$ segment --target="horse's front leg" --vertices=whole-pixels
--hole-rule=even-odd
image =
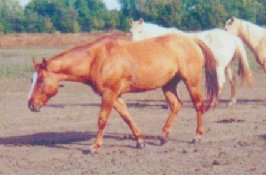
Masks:
[[[99,116],[98,123],[98,131],[97,133],[95,142],[91,145],[89,150],[88,151],[84,151],[85,154],[90,154],[95,152],[100,148],[103,143],[103,138],[104,130],[110,115],[110,113],[113,107],[113,105],[117,97],[117,94],[114,92],[110,90],[107,90],[103,92],[102,98],[102,102]]]
[[[128,110],[127,107],[126,103],[124,101],[120,96],[115,102],[114,105],[115,110],[119,113],[121,117],[127,124],[131,130],[137,141],[136,148],[140,149],[144,147],[145,145],[143,140],[143,136],[135,123],[130,115]]]

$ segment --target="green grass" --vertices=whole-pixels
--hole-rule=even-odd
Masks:
[[[15,49],[17,48],[8,49],[0,48],[0,80],[3,79],[12,79],[23,78],[28,79],[31,77],[32,73],[32,58],[39,60],[44,57],[48,58],[58,53],[65,49],[59,48],[52,48],[54,49],[46,48],[25,48]]]
[[[20,78],[29,77],[31,73],[32,67],[30,65],[20,64],[18,65],[0,65],[0,79],[5,79],[16,78]]]

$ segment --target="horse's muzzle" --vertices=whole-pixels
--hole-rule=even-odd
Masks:
[[[34,105],[33,101],[31,98],[28,102],[28,108],[33,112],[40,112],[40,110],[41,106],[39,105]]]

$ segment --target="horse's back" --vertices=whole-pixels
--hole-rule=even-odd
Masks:
[[[218,65],[222,66],[226,66],[230,62],[234,55],[237,48],[237,45],[236,36],[228,32],[221,29],[210,29],[212,30],[207,30],[196,34],[196,37],[200,39],[206,44],[207,44],[212,51],[216,60],[219,64]]]
[[[194,39],[194,38],[183,36],[185,35],[179,34],[180,35],[174,34],[168,34],[166,35],[141,41],[134,43],[129,45],[128,50],[129,51],[133,53],[131,54],[142,54],[137,57],[133,59],[139,59],[144,60],[146,59],[151,60],[155,60],[159,61],[161,59],[165,61],[165,60],[170,59],[174,59],[174,61],[180,60],[187,61],[188,61],[189,58],[193,57],[193,58],[200,53],[201,53],[201,51]],[[179,58],[183,59],[179,60]]]
[[[117,45],[107,54],[105,63],[102,67],[102,71],[104,75],[108,75],[109,79],[114,79],[111,77],[123,77],[125,81],[130,87],[130,89],[128,86],[124,89],[137,90],[135,91],[160,88],[178,74],[181,78],[186,72],[190,72],[194,69],[199,67],[199,74],[203,64],[203,55],[201,49],[193,39],[173,34],[174,35],[166,35],[159,37],[141,41],[122,44]]]
[[[151,69],[150,71],[155,73],[158,78],[162,78],[179,73],[179,76],[183,76],[192,70],[194,66],[201,68],[203,64],[204,60],[202,52],[200,48],[197,44],[194,39],[189,37],[185,37],[184,35],[170,34],[137,43],[135,46],[148,51],[140,57],[133,58],[135,59],[149,60],[149,65],[147,69]],[[148,65],[143,65],[144,68]],[[153,64],[155,66],[149,66]],[[160,72],[160,75],[157,73]]]
[[[228,32],[220,29],[210,29],[212,30],[201,31],[203,32],[196,33],[197,38],[201,39],[209,45],[214,45],[218,47],[220,47],[224,45],[230,46],[230,42],[231,43],[235,44],[235,36]]]

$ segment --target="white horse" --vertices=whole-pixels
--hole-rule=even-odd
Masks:
[[[263,68],[266,74],[266,29],[247,21],[242,20],[235,17],[232,17],[232,18],[226,21],[225,28],[228,31],[240,37],[247,45],[253,52],[255,54],[256,60]]]
[[[231,69],[232,63],[234,59],[238,60],[239,74],[242,81],[251,84],[252,82],[252,75],[249,66],[246,53],[243,42],[236,36],[230,33],[220,29],[214,29],[206,31],[195,33],[186,33],[175,28],[166,28],[153,24],[144,22],[142,18],[138,21],[133,21],[131,18],[130,23],[130,31],[132,35],[132,39],[135,41],[159,36],[171,33],[186,35],[189,37],[196,37],[202,40],[212,51],[215,57],[217,64],[216,69],[218,78],[219,86],[219,95],[225,82],[225,76],[227,76],[229,80],[231,88],[231,97],[229,102],[229,106],[236,103],[236,77]]]

